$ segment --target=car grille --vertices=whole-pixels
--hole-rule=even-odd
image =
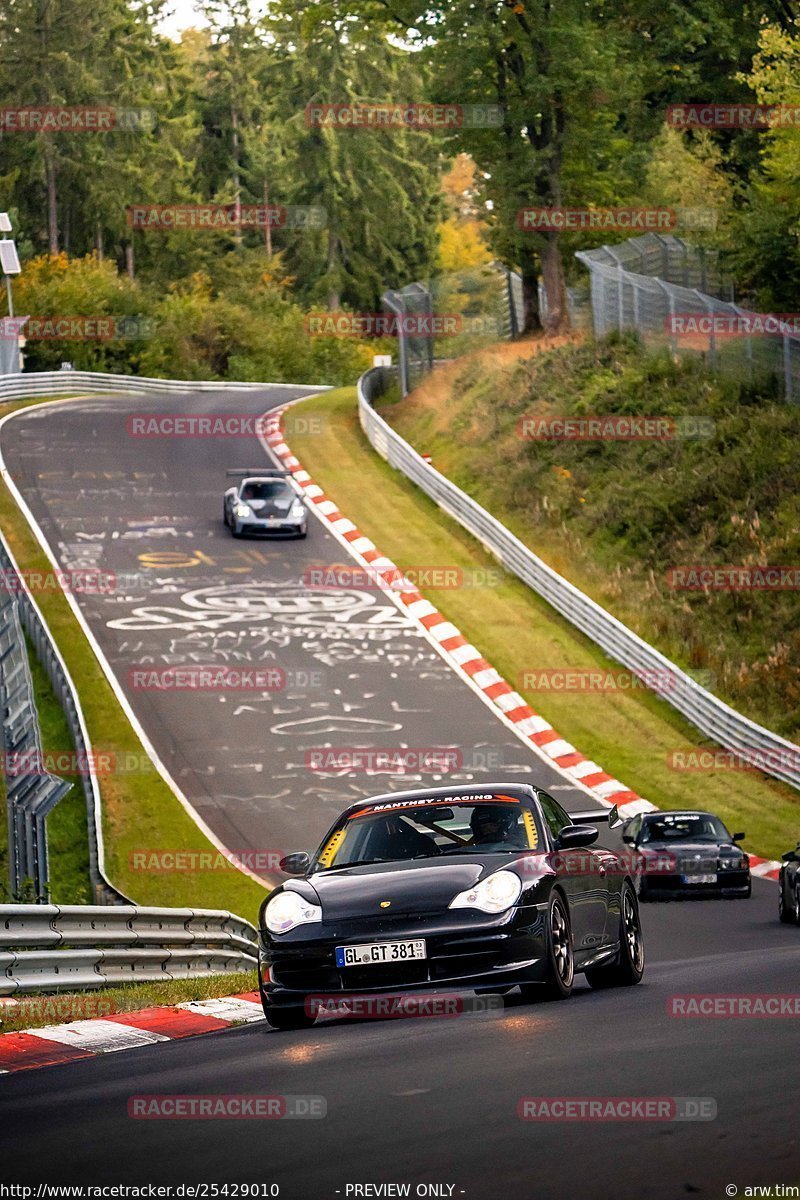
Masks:
[[[432,984],[489,973],[505,961],[512,961],[519,956],[514,948],[515,942],[506,934],[491,934],[484,937],[428,939],[428,958],[424,960],[370,965],[365,967],[349,967],[340,969],[335,966],[332,953],[315,956],[305,955],[294,961],[290,958],[273,960],[270,972],[272,980],[281,987],[301,991],[353,991]]]

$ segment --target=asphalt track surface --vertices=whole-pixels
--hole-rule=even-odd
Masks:
[[[752,900],[649,904],[642,909],[648,960],[644,983],[633,989],[593,993],[580,982],[570,1002],[526,1004],[511,996],[499,1012],[454,1017],[375,1021],[320,1021],[310,1032],[276,1033],[259,1024],[7,1077],[0,1081],[0,1182],[73,1184],[275,1183],[283,1197],[310,1200],[355,1196],[354,1185],[440,1185],[444,1197],[594,1200],[726,1195],[726,1188],[800,1184],[800,1142],[797,1119],[798,1019],[677,1018],[668,1014],[675,994],[797,994],[800,930],[778,924],[776,886],[756,879]],[[304,563],[342,560],[342,552],[314,522],[307,543],[258,544],[266,559],[241,564],[219,521],[222,471],[237,456],[218,443],[149,443],[144,451],[121,436],[117,401],[91,401],[16,419],[3,427],[2,446],[7,463],[66,566],[79,532],[104,533],[98,565],[122,572],[139,568],[139,555],[177,544],[215,560],[180,574],[154,571],[151,592],[109,600],[85,597],[81,603],[121,679],[136,660],[186,652],[186,632],[200,634],[198,654],[222,654],[214,628],[130,628],[107,624],[142,607],[192,608],[184,593],[208,587],[295,589]],[[335,721],[354,713],[402,724],[401,730],[381,730],[373,744],[386,746],[388,733],[411,746],[435,729],[437,744],[480,745],[507,755],[504,774],[518,764],[553,788],[536,761],[461,682],[445,671],[411,630],[399,628],[373,663],[374,644],[360,636],[345,638],[347,661],[319,660],[315,634],[258,646],[286,668],[327,667],[325,693],[266,698],[256,714],[208,705],[208,698],[129,693],[141,719],[180,784],[220,836],[305,842],[350,795],[402,784],[403,780],[311,780],[291,734],[274,726],[312,713]],[[320,1120],[134,1120],[127,1115],[131,1096],[213,1094],[323,1096],[328,1114]],[[516,1113],[523,1097],[688,1097],[714,1100],[714,1120],[646,1122],[522,1121]],[[243,400],[191,398],[194,409],[245,411]],[[233,757],[264,764],[261,772],[224,764]],[[177,412],[176,398],[145,407]],[[147,534],[142,539],[109,536],[127,529]],[[168,540],[154,530],[169,525],[179,532]],[[585,799],[555,792],[571,808]],[[350,730],[337,730],[327,740],[338,745]],[[272,630],[276,621],[259,619],[255,627]],[[247,565],[239,577],[226,573],[231,566]],[[74,472],[94,471],[84,484]],[[263,409],[276,399],[264,390]]]
[[[230,850],[273,856],[294,849],[313,849],[339,811],[360,796],[407,787],[499,779],[537,781],[573,812],[598,807],[593,797],[578,788],[523,743],[450,668],[410,618],[379,590],[314,587],[314,571],[348,560],[346,551],[313,515],[306,540],[233,539],[221,520],[226,468],[273,466],[256,437],[137,437],[129,433],[129,419],[141,414],[260,414],[310,390],[268,389],[238,396],[209,393],[153,399],[95,398],[24,411],[3,426],[0,443],[5,462],[65,572],[95,570],[111,573],[117,581],[105,595],[76,591],[76,598],[166,768],[203,819]],[[186,664],[281,670],[287,685],[275,691],[142,690],[139,672]],[[449,750],[454,769],[447,773],[309,770],[309,756],[322,749],[428,749]],[[137,769],[137,764],[114,763],[114,769]]]

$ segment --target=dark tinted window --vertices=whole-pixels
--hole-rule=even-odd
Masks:
[[[572,824],[572,820],[563,808],[551,797],[546,793],[539,791],[538,798],[541,805],[544,817],[553,838],[557,838],[561,830],[566,826]]]
[[[644,820],[640,841],[643,843],[652,841],[669,842],[691,841],[728,842],[732,840],[726,828],[719,819],[710,814],[665,814],[661,813]]]
[[[274,499],[285,494],[289,494],[291,490],[284,481],[268,481],[264,482],[251,482],[244,485],[241,492],[241,500],[263,500]]]

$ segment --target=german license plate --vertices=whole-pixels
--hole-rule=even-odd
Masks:
[[[410,940],[408,941],[372,943],[359,945],[335,947],[336,967],[347,967],[402,962],[427,958],[425,940]]]
[[[694,884],[717,884],[717,874],[698,874],[696,875],[684,875],[684,883],[689,885]]]

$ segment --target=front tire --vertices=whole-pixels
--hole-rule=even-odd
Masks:
[[[307,1029],[314,1025],[315,1017],[307,1013],[303,1007],[295,1006],[285,1007],[264,1003],[262,998],[262,1005],[267,1023],[274,1029],[284,1031]]]
[[[566,901],[559,891],[554,891],[551,896],[547,916],[546,944],[547,948],[547,972],[543,983],[521,985],[522,997],[527,1001],[539,999],[557,1001],[568,999],[571,995],[574,981],[574,960],[571,925]]]
[[[644,974],[645,954],[637,899],[633,888],[629,882],[625,880],[620,899],[620,948],[617,961],[612,965],[586,969],[585,974],[587,981],[593,989],[633,986],[640,982]]]

